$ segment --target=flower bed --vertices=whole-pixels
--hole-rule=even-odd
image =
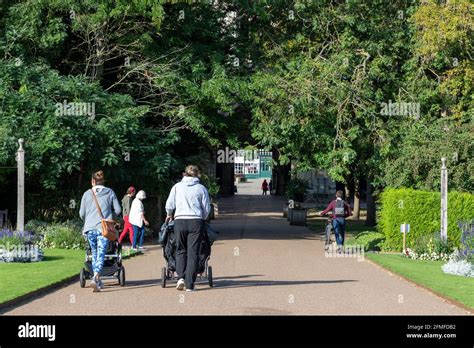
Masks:
[[[43,260],[44,254],[40,247],[36,244],[39,238],[36,234],[27,231],[21,232],[12,231],[9,229],[5,228],[0,231],[0,262],[4,263],[9,262],[37,262]]]

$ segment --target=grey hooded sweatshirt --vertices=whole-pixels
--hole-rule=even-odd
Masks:
[[[89,230],[101,230],[101,217],[93,198],[93,194],[90,189],[83,194],[81,202],[79,214],[84,223],[82,234],[86,234]],[[96,196],[103,215],[105,219],[111,219],[117,216],[121,213],[121,206],[113,190],[101,185],[97,185],[92,188],[96,193]]]
[[[195,177],[189,177],[185,176],[179,183],[175,184],[171,190],[166,203],[166,207],[167,214],[171,216],[174,211],[174,219],[200,219],[207,220],[210,210],[210,201],[208,191],[203,185],[199,183],[199,179]]]

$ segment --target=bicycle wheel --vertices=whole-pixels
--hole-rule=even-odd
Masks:
[[[331,233],[332,227],[330,223],[329,223],[327,224],[326,225],[325,233],[326,235],[326,239],[325,244],[327,245],[331,244]]]

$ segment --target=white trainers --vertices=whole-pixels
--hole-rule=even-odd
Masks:
[[[176,288],[176,289],[181,291],[184,290],[185,286],[185,282],[183,278],[180,278],[177,283]]]
[[[186,292],[195,292],[196,290],[195,286],[194,288],[190,289],[186,289]]]

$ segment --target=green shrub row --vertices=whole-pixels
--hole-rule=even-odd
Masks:
[[[410,224],[410,231],[406,236],[406,246],[412,248],[419,244],[419,240],[423,240],[429,237],[439,234],[440,228],[440,193],[423,191],[411,189],[395,189],[391,188],[384,191],[381,195],[381,207],[378,218],[378,230],[385,235],[384,249],[400,251],[403,247],[402,234],[400,231],[400,225],[404,223]],[[461,231],[458,226],[459,221],[471,220],[474,216],[474,195],[472,194],[452,191],[448,195],[448,243],[451,248],[460,246]]]

